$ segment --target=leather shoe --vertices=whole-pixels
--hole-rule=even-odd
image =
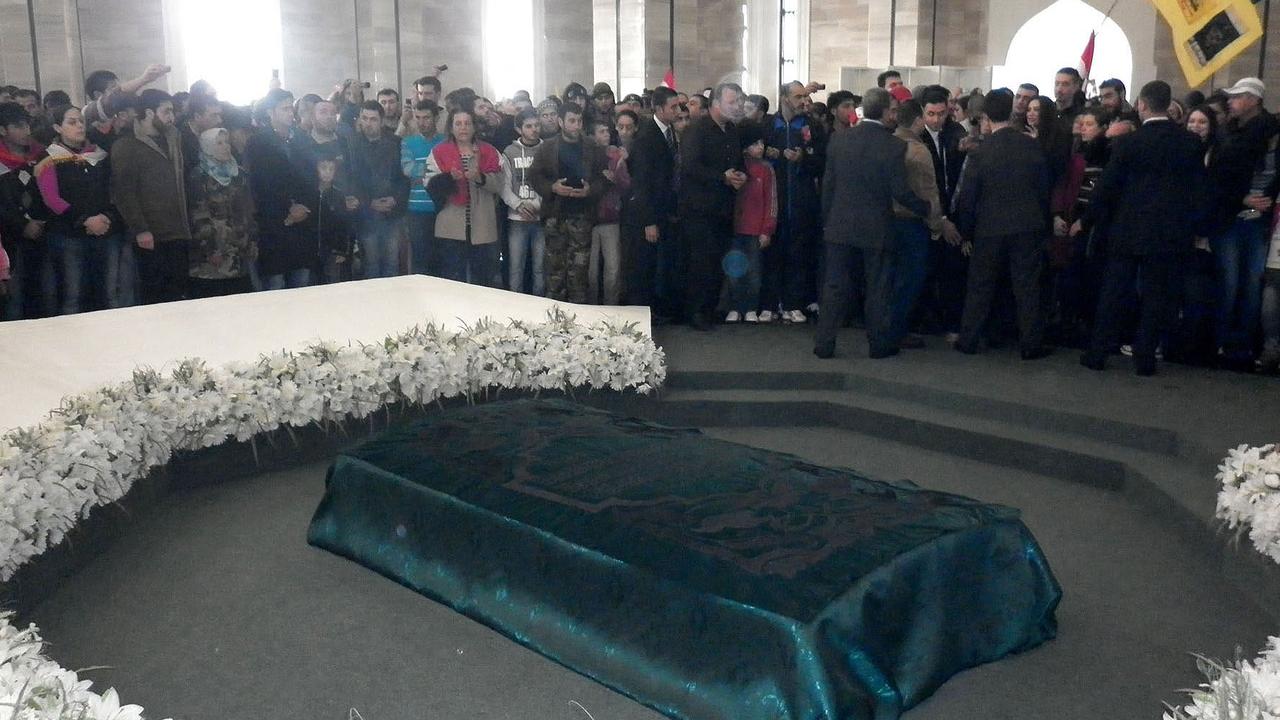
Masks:
[[[813,354],[820,359],[830,359],[834,357],[835,351],[834,343],[827,345],[815,346],[813,350]]]
[[[919,335],[911,333],[904,336],[899,342],[899,348],[904,349],[920,349],[925,348],[926,345],[924,339]]]
[[[1104,356],[1100,356],[1090,352],[1085,352],[1080,357],[1080,365],[1094,371],[1104,371],[1106,360]]]
[[[882,359],[898,355],[900,351],[897,347],[890,347],[892,348],[876,349],[871,349],[868,354],[870,359]]]
[[[1045,346],[1040,346],[1033,348],[1025,349],[1021,351],[1021,356],[1022,360],[1027,361],[1042,359],[1051,355],[1053,351],[1051,347]]]

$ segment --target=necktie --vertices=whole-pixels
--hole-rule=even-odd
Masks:
[[[944,144],[940,131],[934,138],[935,143],[942,171],[943,183],[943,190],[945,194],[949,190],[949,179],[946,164],[946,153]]]

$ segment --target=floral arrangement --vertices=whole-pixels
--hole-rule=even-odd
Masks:
[[[1259,447],[1240,446],[1230,451],[1218,469],[1217,478],[1221,485],[1217,501],[1216,516],[1239,534],[1247,533],[1256,550],[1280,564],[1280,445],[1270,444]]]
[[[121,705],[116,690],[110,689],[100,695],[91,690],[92,681],[82,680],[76,672],[67,670],[42,655],[43,641],[34,625],[22,630],[10,623],[10,614],[0,614],[0,711],[5,717],[17,720],[142,720],[143,707],[135,705]]]
[[[1197,665],[1208,681],[1196,689],[1186,691],[1190,702],[1180,707],[1167,707],[1163,720],[1280,720],[1280,637],[1270,637],[1266,647],[1254,661],[1238,659],[1234,664],[1225,665],[1197,655]]]
[[[529,392],[570,391],[580,387],[649,393],[665,380],[665,356],[636,326],[599,322],[586,326],[556,309],[541,323],[483,321],[454,333],[434,326],[416,327],[378,343],[356,346],[322,342],[299,351],[268,354],[255,361],[212,368],[199,359],[182,360],[170,374],[139,368],[130,380],[65,399],[44,423],[0,435],[0,581],[8,581],[23,564],[60,542],[69,530],[96,507],[120,500],[150,469],[168,462],[175,451],[214,447],[232,438],[248,442],[261,433],[316,424],[327,428],[351,418],[361,418],[394,403],[422,406],[445,398],[506,389]]]

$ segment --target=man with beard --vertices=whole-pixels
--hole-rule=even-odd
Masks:
[[[534,190],[541,199],[541,214],[544,225],[545,245],[546,289],[548,298],[582,304],[587,300],[591,234],[597,212],[597,204],[606,189],[605,171],[608,164],[603,149],[583,136],[582,127],[583,112],[580,106],[566,102],[560,110],[561,134],[541,144],[530,168],[529,178]]]
[[[141,114],[135,123],[133,135],[124,137],[116,142],[112,153],[112,181],[114,201],[138,248],[143,302],[148,304],[182,299],[186,296],[190,231],[186,204],[185,173],[180,135],[176,127],[172,97],[164,91],[149,89],[141,93],[138,106]]]
[[[820,200],[818,194],[818,182],[824,171],[825,130],[803,112],[810,96],[806,87],[796,80],[781,86],[779,113],[765,119],[767,157],[771,160],[777,180],[778,226],[774,243],[764,250],[760,322],[770,322],[780,308],[782,321],[803,324],[806,320],[803,308],[817,300],[816,292],[817,238],[819,230]]]

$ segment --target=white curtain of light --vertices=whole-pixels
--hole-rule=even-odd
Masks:
[[[535,64],[530,60],[534,52],[533,39],[529,31],[534,25],[534,13],[533,0],[484,0],[483,11],[483,47],[485,86],[493,100],[511,98],[517,90],[534,91]]]
[[[1123,30],[1100,11],[1080,0],[1060,0],[1031,18],[1017,32],[1010,45],[1005,65],[993,68],[993,86],[1015,88],[1020,84],[1028,82],[1035,83],[1043,95],[1053,97],[1053,81],[1057,70],[1063,67],[1078,67],[1091,31],[1097,31],[1094,57],[1090,79],[1096,84],[1110,78],[1118,78],[1131,88],[1133,68],[1133,56],[1130,44]]]
[[[273,71],[281,71],[283,84],[287,88],[287,79],[283,78],[283,62],[281,16],[278,0],[180,0],[176,5],[179,20],[177,29],[188,84],[204,78],[217,90],[219,99],[237,104],[248,104],[264,96],[269,88]]]

